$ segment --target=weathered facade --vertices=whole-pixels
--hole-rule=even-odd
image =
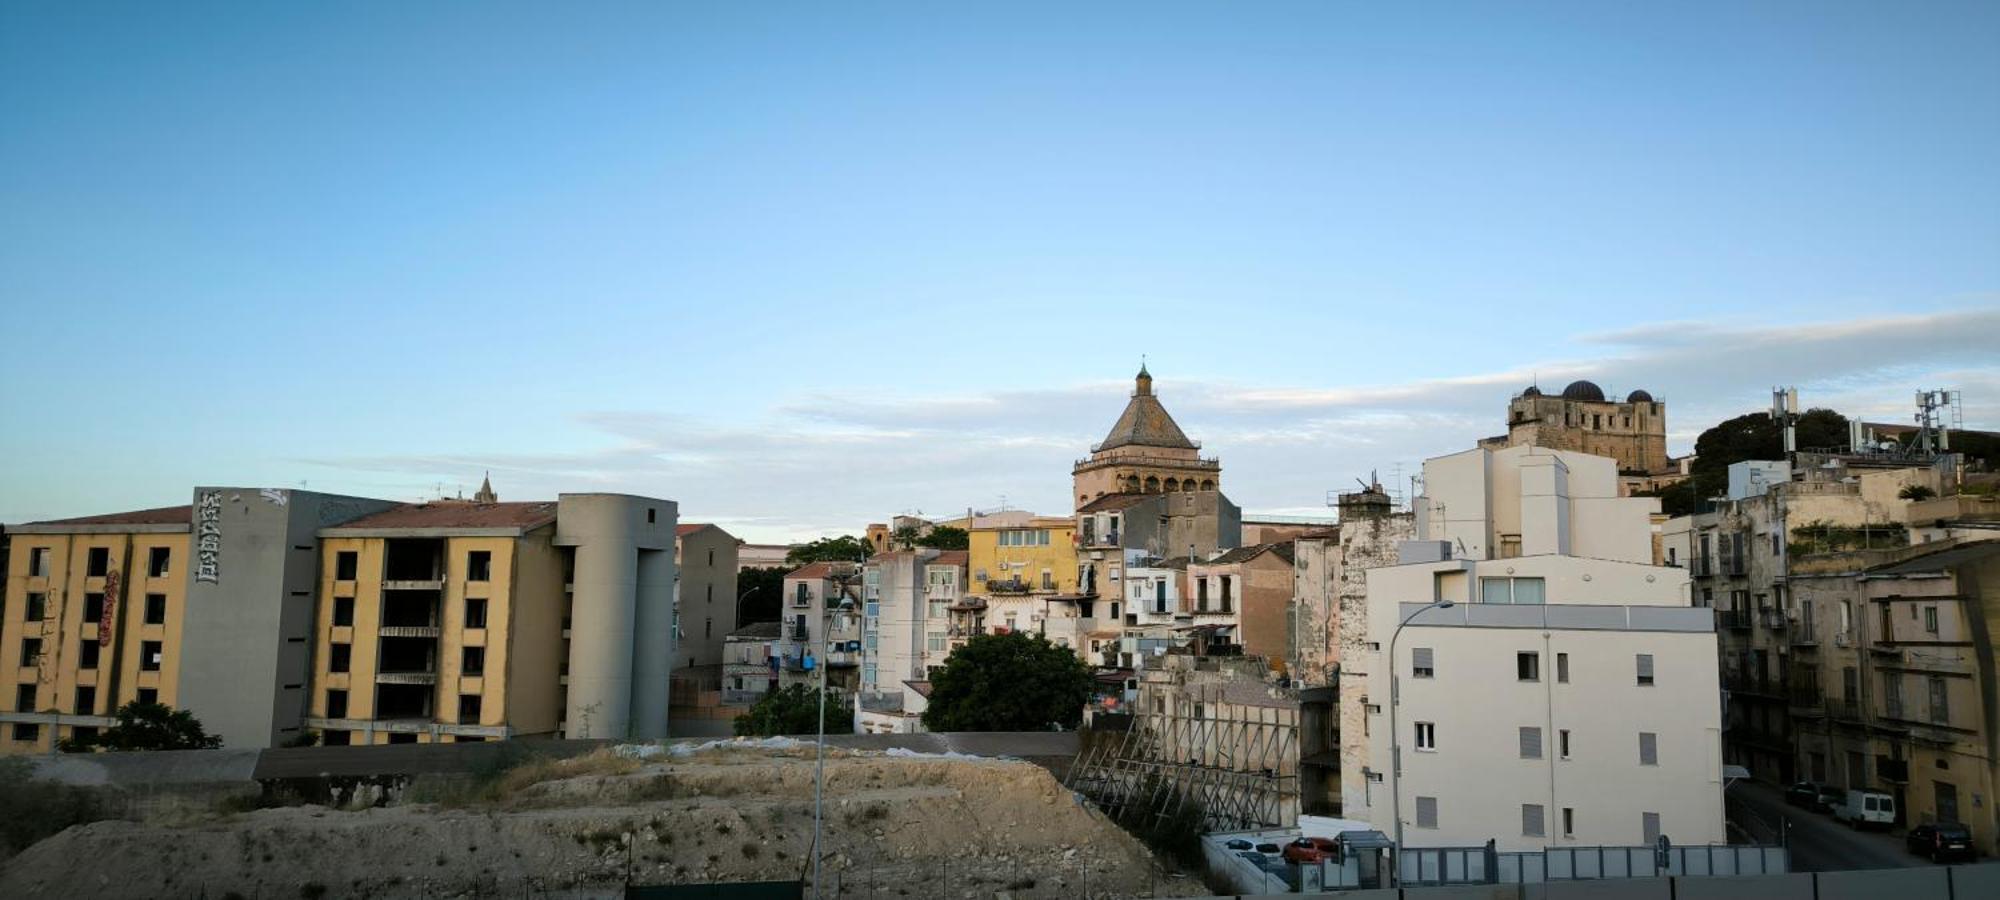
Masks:
[[[1153,393],[1152,377],[1143,366],[1135,380],[1135,389],[1127,406],[1104,440],[1093,447],[1091,456],[1073,466],[1073,491],[1078,509],[1096,498],[1119,493],[1171,493],[1179,491],[1218,491],[1221,471],[1219,460],[1200,456],[1200,444],[1187,438]]]
[[[1666,405],[1644,390],[1632,390],[1622,401],[1607,398],[1603,390],[1593,382],[1581,380],[1569,384],[1559,395],[1548,395],[1533,385],[1509,400],[1507,416],[1508,434],[1483,440],[1480,445],[1488,449],[1529,445],[1606,457],[1616,460],[1623,493],[1655,488],[1680,480],[1683,475],[1666,453]]]
[[[687,523],[677,526],[675,556],[678,576],[676,600],[677,667],[716,667],[722,663],[724,638],[738,626],[738,539],[714,524]]]

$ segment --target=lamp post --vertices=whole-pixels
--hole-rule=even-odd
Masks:
[[[1391,774],[1392,814],[1395,828],[1393,869],[1396,885],[1401,885],[1401,855],[1403,848],[1403,823],[1400,813],[1400,788],[1401,756],[1400,733],[1397,716],[1400,699],[1400,675],[1395,655],[1396,644],[1402,630],[1417,617],[1433,609],[1448,609],[1456,604],[1450,600],[1437,600],[1403,618],[1392,633],[1387,662],[1390,668],[1391,684],[1390,720],[1392,748]]]
[[[837,616],[843,625],[855,609],[854,599],[847,594],[846,578],[841,578],[836,584],[841,596],[839,605],[823,612],[818,661],[819,674],[817,738],[815,776],[814,835],[811,848],[814,896],[817,900],[823,896],[821,875],[824,777],[826,692],[828,688],[826,659],[834,620]],[[854,577],[859,580],[860,570],[858,565]],[[864,550],[863,561],[867,558]]]

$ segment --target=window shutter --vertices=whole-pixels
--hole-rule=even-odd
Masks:
[[[1654,658],[1652,654],[1637,654],[1637,677],[1640,684],[1651,685],[1654,681]]]
[[[1538,837],[1544,836],[1544,807],[1538,804],[1523,804],[1521,808],[1522,832],[1523,836]]]
[[[1656,844],[1661,834],[1660,814],[1656,812],[1642,812],[1642,826],[1645,844]]]
[[[1433,648],[1421,647],[1413,649],[1413,669],[1422,672],[1428,672],[1434,669],[1434,659]]]
[[[1431,828],[1437,828],[1437,801],[1435,797],[1428,797],[1418,796],[1416,800],[1416,823],[1418,827]]]
[[[1639,734],[1640,761],[1641,765],[1657,765],[1657,733],[1643,732]]]
[[[1542,731],[1540,727],[1519,727],[1519,736],[1520,758],[1525,759],[1541,759],[1543,755],[1542,750]]]

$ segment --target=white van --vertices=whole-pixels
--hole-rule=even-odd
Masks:
[[[1844,802],[1834,809],[1834,816],[1837,820],[1846,822],[1851,828],[1878,827],[1886,829],[1893,824],[1896,812],[1894,798],[1889,794],[1877,791],[1851,789],[1846,792]]]

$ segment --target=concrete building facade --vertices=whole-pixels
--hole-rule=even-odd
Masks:
[[[1685,571],[1651,564],[1650,500],[1619,500],[1615,465],[1611,459],[1524,446],[1495,451],[1481,449],[1426,461],[1423,494],[1416,501],[1418,540],[1403,545],[1398,565],[1366,570],[1370,664],[1365,684],[1342,683],[1365,707],[1366,764],[1342,771],[1343,814],[1395,832],[1398,814],[1409,846],[1469,846],[1493,839],[1502,850],[1565,846],[1647,844],[1664,834],[1679,844],[1723,843],[1721,720],[1713,615],[1689,604]]]
[[[860,687],[861,636],[860,563],[816,562],[798,568],[785,576],[780,635],[775,648],[779,658],[779,688],[798,684],[817,689],[821,676],[818,667],[826,666],[825,678],[829,691],[853,695]],[[850,606],[844,613],[841,607],[844,601]]]
[[[715,524],[685,523],[676,527],[675,559],[679,578],[676,590],[677,637],[677,667],[721,666],[722,661],[725,636],[737,629],[738,574],[739,570],[738,549],[740,541]]]

